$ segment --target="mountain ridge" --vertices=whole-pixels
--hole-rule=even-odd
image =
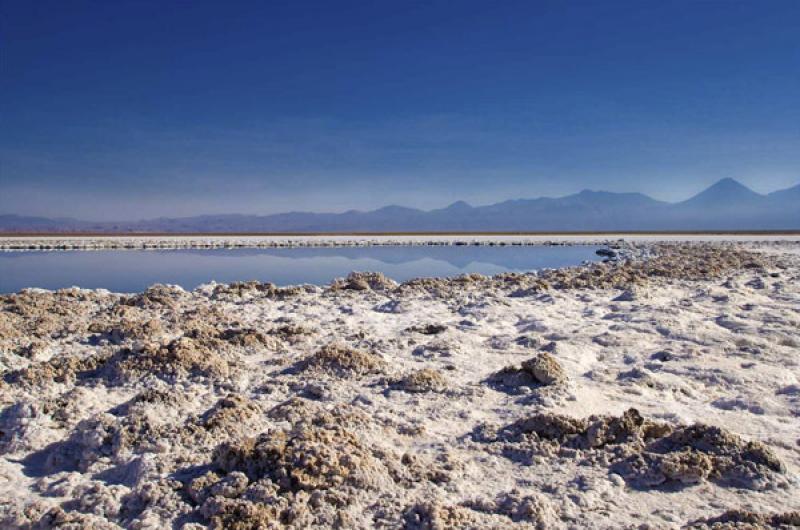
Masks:
[[[686,200],[672,203],[658,200],[639,192],[613,192],[585,189],[567,196],[509,200],[487,205],[473,206],[463,201],[456,201],[443,208],[424,210],[392,204],[370,211],[350,210],[339,213],[289,212],[265,215],[233,214],[214,214],[179,217],[162,217],[132,221],[113,221],[101,222],[64,218],[54,219],[43,217],[0,214],[0,232],[51,232],[60,233],[83,232],[114,233],[149,232],[184,233],[257,232],[270,233],[341,232],[530,231],[551,231],[778,230],[800,229],[800,184],[767,194],[759,194],[730,177],[717,182]]]

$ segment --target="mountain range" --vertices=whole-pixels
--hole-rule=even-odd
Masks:
[[[0,233],[74,233],[78,232],[107,233],[283,233],[354,232],[559,232],[582,231],[703,231],[790,230],[800,229],[800,185],[766,194],[757,193],[733,179],[725,178],[687,200],[674,203],[660,201],[640,193],[618,193],[588,190],[558,198],[517,199],[484,206],[472,206],[460,200],[444,208],[425,211],[393,205],[370,211],[351,210],[341,213],[292,212],[268,215],[223,214],[175,218],[164,217],[138,221],[96,222],[65,218],[30,217],[0,214]]]

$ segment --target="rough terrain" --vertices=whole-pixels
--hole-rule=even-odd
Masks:
[[[206,285],[191,292],[161,284],[134,295],[75,289],[55,291],[29,290],[0,297],[0,528],[409,528],[791,528],[800,526],[800,245],[775,241],[760,243],[620,243],[603,263],[537,273],[416,279],[400,285],[378,273],[356,273],[326,286],[281,287],[257,282]]]

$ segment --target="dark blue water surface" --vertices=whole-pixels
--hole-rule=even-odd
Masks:
[[[521,271],[577,265],[584,261],[597,259],[595,246],[370,246],[362,247],[183,250],[24,251],[16,252],[0,252],[0,292],[7,293],[30,287],[53,289],[75,286],[87,288],[103,288],[118,292],[138,292],[155,283],[178,284],[189,290],[209,281],[228,282],[247,280],[267,281],[280,285],[286,285],[306,283],[324,285],[353,271],[379,271],[398,281],[425,276],[449,276],[475,272],[489,275],[507,271]]]

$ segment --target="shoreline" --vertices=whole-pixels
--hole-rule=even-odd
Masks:
[[[0,251],[71,250],[129,250],[259,248],[390,246],[468,246],[472,245],[503,246],[608,245],[622,242],[637,243],[678,242],[755,242],[772,243],[800,241],[800,233],[744,233],[730,234],[710,233],[655,233],[637,234],[633,233],[571,234],[424,234],[402,235],[361,235],[337,234],[317,235],[221,236],[217,235],[121,236],[112,235],[96,236],[32,236],[0,237]]]

